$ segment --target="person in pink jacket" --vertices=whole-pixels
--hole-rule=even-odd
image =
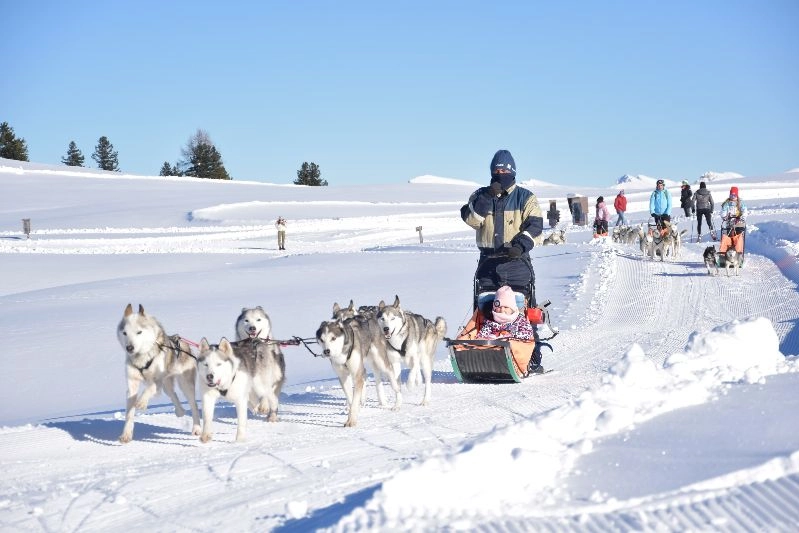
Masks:
[[[610,215],[608,208],[605,204],[603,196],[598,196],[596,205],[595,228],[595,237],[600,236],[608,236],[608,226]]]

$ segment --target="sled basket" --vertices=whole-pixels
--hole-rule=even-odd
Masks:
[[[509,341],[494,339],[456,340],[449,342],[450,357],[453,370],[458,381],[462,383],[520,383],[522,379],[517,370],[511,350]]]
[[[509,338],[487,339],[475,338],[484,320],[481,310],[476,309],[471,318],[457,338],[447,341],[452,367],[458,381],[464,383],[519,383],[527,374],[527,369],[535,347],[535,340],[521,340]],[[527,315],[533,324],[542,324],[541,308],[526,308]]]
[[[552,333],[550,337],[526,340],[504,337],[493,339],[478,339],[477,334],[485,320],[485,316],[490,316],[496,288],[492,286],[482,286],[476,277],[473,281],[473,314],[456,339],[445,339],[450,353],[450,359],[454,373],[460,383],[519,383],[527,376],[529,363],[536,348],[536,342],[553,338],[559,331],[551,326],[546,308],[550,305],[549,300],[537,306],[535,298],[535,289],[532,281],[525,287],[513,287],[517,306],[533,325],[546,325]],[[550,346],[544,341],[543,346]]]

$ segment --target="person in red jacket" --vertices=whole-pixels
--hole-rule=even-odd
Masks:
[[[624,225],[628,225],[625,215],[626,210],[627,206],[627,200],[624,194],[624,190],[622,188],[617,195],[614,201],[614,207],[618,216],[615,226]]]

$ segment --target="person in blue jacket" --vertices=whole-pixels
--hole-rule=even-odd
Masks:
[[[666,189],[664,180],[660,179],[656,183],[656,188],[652,193],[650,197],[650,213],[658,227],[662,227],[662,222],[671,222],[670,214],[672,206],[672,202],[670,192]]]

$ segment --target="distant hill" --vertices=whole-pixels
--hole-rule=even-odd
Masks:
[[[658,178],[651,177],[644,175],[632,175],[626,174],[617,179],[615,187],[618,188],[618,185],[623,185],[623,188],[632,190],[643,189],[655,189]],[[664,179],[666,187],[680,186],[680,183],[676,181]]]
[[[480,183],[473,181],[427,175],[422,175],[411,179],[408,183],[415,184],[439,184],[456,185],[474,187],[480,187],[488,184],[488,178],[485,183]],[[517,180],[517,184],[528,188],[551,187],[558,187],[555,184],[539,180],[532,179],[530,180]]]
[[[719,172],[707,171],[696,181],[715,182],[731,180],[739,180],[745,177],[740,174],[733,172]]]

